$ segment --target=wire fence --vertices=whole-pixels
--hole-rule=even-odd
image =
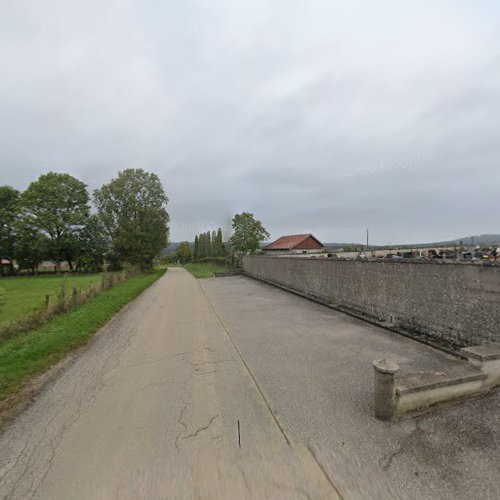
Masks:
[[[51,318],[55,316],[72,310],[104,291],[108,290],[134,276],[138,274],[139,270],[133,266],[124,270],[115,272],[104,272],[96,282],[91,281],[86,288],[68,287],[66,281],[62,282],[57,294],[53,295],[46,295],[42,303],[36,308],[28,312],[23,316],[0,328],[0,342],[11,336],[33,329],[37,328],[44,324]],[[0,289],[0,303],[4,297],[3,290]]]

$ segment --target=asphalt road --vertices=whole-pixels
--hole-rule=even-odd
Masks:
[[[420,343],[346,315],[246,276],[205,280],[200,283],[242,355],[287,435],[301,442],[343,452],[347,457],[366,460],[365,467],[380,467],[391,484],[398,488],[399,492],[412,498],[429,499],[500,499],[500,390],[485,397],[450,404],[427,414],[395,423],[384,423],[373,418],[373,383],[372,360],[388,356],[408,372],[439,370],[458,362],[455,358]]]
[[[11,499],[184,498],[303,498],[312,492],[317,498],[338,498],[335,488],[313,455],[304,447],[296,447],[290,454],[287,440],[218,318],[195,279],[184,269],[171,270],[102,329],[88,348],[81,353],[43,390],[39,396],[0,436],[0,498]]]
[[[30,406],[0,432],[0,498],[11,499],[240,498],[344,498],[348,499],[431,498],[498,498],[500,477],[498,463],[500,398],[497,393],[486,398],[444,408],[432,414],[390,425],[372,418],[372,359],[388,355],[412,369],[434,369],[455,361],[440,352],[246,277],[196,280],[183,269],[170,269],[166,275],[129,305],[98,333],[94,340],[46,385]]]

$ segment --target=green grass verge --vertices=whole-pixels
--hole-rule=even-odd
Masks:
[[[15,321],[32,312],[44,303],[46,295],[50,295],[54,300],[61,289],[61,285],[64,283],[66,287],[67,293],[71,292],[72,287],[85,290],[92,280],[96,284],[101,279],[99,274],[89,274],[87,275],[72,275],[34,276],[8,277],[0,278],[0,288],[3,296],[0,301],[0,330]]]
[[[184,265],[187,270],[197,278],[208,278],[212,277],[215,272],[229,272],[233,270],[230,267],[223,265],[212,263],[188,263]]]
[[[17,392],[33,377],[41,373],[54,364],[62,359],[71,351],[87,343],[94,333],[125,305],[147,288],[164,273],[166,269],[158,269],[153,272],[133,277],[98,295],[72,311],[56,316],[39,328],[11,338],[0,344],[0,409],[4,401]]]

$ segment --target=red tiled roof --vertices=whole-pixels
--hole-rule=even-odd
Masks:
[[[322,247],[324,245],[311,234],[309,233],[305,234],[282,236],[267,246],[264,250],[289,250],[295,248],[299,244],[305,240],[310,237],[317,241]]]

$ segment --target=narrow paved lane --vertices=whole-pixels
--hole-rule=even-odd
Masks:
[[[287,462],[286,440],[257,387],[196,280],[183,269],[170,269],[168,273],[103,328],[87,350],[75,359],[0,436],[0,498],[26,499],[135,498],[191,498],[203,482],[207,485],[199,496],[206,498],[219,495],[221,487],[215,475],[236,473],[230,469],[235,462],[226,458],[222,466],[211,463],[217,449],[238,450],[259,449],[259,442],[274,453],[260,452],[261,467],[268,467],[271,462],[279,469],[280,460]],[[294,480],[302,487],[306,483],[315,489],[318,498],[336,498],[332,486],[319,468],[304,479],[304,472],[317,466],[311,456],[301,450],[295,457],[298,474],[285,464],[280,474],[284,482],[274,488],[291,488],[286,495],[293,497]],[[243,472],[237,488],[243,484],[248,496],[258,497],[257,490],[248,495],[251,488]],[[194,461],[198,464],[197,475],[189,478],[192,490],[186,487],[186,478]],[[246,496],[238,490],[237,496]]]

